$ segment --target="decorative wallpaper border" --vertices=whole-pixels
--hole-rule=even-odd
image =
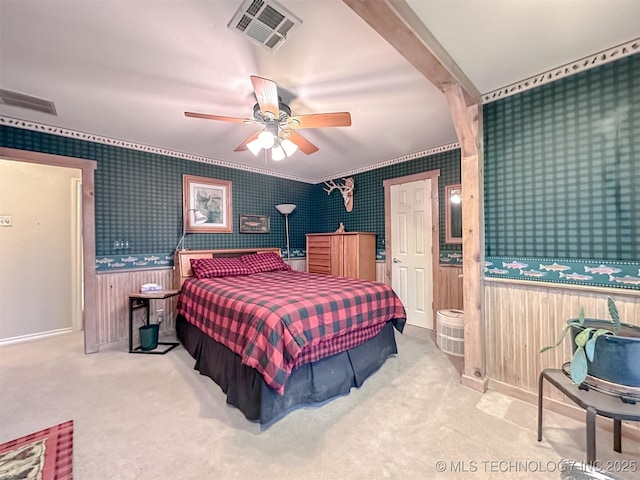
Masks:
[[[640,262],[600,261],[551,259],[526,257],[486,257],[484,272],[485,277],[505,278],[538,282],[550,282],[636,290],[640,290]],[[108,272],[165,267],[173,267],[173,253],[147,253],[120,255],[107,255],[96,258],[96,272]],[[462,256],[461,252],[442,250],[440,254],[440,264],[462,266]],[[290,249],[290,259],[301,259],[306,257],[306,249]],[[385,249],[379,249],[376,254],[376,262],[384,262],[386,257]],[[286,259],[286,249],[281,249],[282,255]]]
[[[291,248],[290,251],[290,258],[293,259],[299,259],[306,258],[306,249],[295,249]],[[282,258],[287,258],[287,253],[286,248],[282,248],[281,250],[281,254]]]
[[[174,266],[173,252],[165,253],[144,253],[121,255],[102,255],[96,258],[95,268],[97,272],[110,272],[126,270],[157,268],[161,267],[165,268]],[[305,249],[290,249],[290,258],[295,259],[306,258],[306,253]],[[286,260],[286,248],[281,250],[282,257]]]
[[[55,135],[125,148],[141,151],[209,164],[266,175],[312,184],[319,183],[308,179],[286,174],[274,172],[256,167],[247,166],[228,162],[222,160],[185,153],[112,138],[47,125],[35,122],[27,121],[4,116],[0,116],[0,125],[4,125],[34,131]]]
[[[439,255],[439,263],[442,265],[449,265],[462,266],[462,254],[460,251],[448,250],[440,250]],[[386,249],[378,249],[376,253],[376,262],[384,262],[386,259]]]
[[[317,184],[339,177],[352,175],[459,148],[459,142],[453,143],[398,157],[374,164],[347,171],[331,176],[320,178],[314,180],[225,161],[122,140],[39,123],[0,115],[0,124],[35,131],[125,148],[215,165],[312,184]],[[635,39],[628,42],[567,64],[483,95],[482,102],[486,104],[601,65],[640,52],[640,39]]]
[[[122,270],[141,269],[164,267],[171,267],[174,265],[172,252],[168,253],[153,253],[118,255],[110,255],[100,256],[96,258],[96,272],[110,272]]]
[[[458,251],[450,250],[440,250],[439,255],[439,263],[442,265],[449,265],[462,266],[462,252]]]
[[[562,283],[624,289],[640,290],[640,262],[605,261],[595,260],[574,260],[522,257],[498,257],[486,257],[484,272],[485,277],[504,278],[544,282]]]
[[[374,164],[347,171],[340,174],[321,178],[314,181],[316,184],[340,177],[352,175],[404,162],[433,155],[444,152],[461,148],[460,147],[460,143],[457,142],[449,144],[414,153],[398,157]]]
[[[482,102],[484,104],[499,100],[542,85],[619,59],[640,52],[640,39],[635,39],[628,42],[586,57],[540,74],[515,83],[483,95]]]
[[[459,148],[459,143],[453,143],[406,155],[331,176],[313,180],[283,173],[274,172],[256,167],[232,163],[221,160],[171,150],[82,132],[14,118],[0,115],[0,125],[2,125],[87,141],[162,155],[240,170],[311,184],[318,184],[324,181],[380,168],[386,166],[432,155]]]

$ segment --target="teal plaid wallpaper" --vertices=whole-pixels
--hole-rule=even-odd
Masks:
[[[501,256],[640,261],[640,119],[640,55],[634,55],[487,105],[484,109],[486,256]]]
[[[484,106],[484,181],[486,276],[543,281],[640,289],[640,80],[640,55],[633,55],[489,104]],[[113,258],[130,259],[132,266],[168,265],[182,229],[182,174],[189,174],[233,181],[233,234],[188,234],[186,248],[285,247],[284,220],[273,205],[294,202],[298,207],[290,217],[291,249],[303,255],[306,232],[333,232],[342,220],[348,231],[368,231],[377,233],[379,252],[384,250],[384,180],[440,168],[439,197],[444,198],[444,186],[460,182],[460,150],[453,150],[356,174],[353,212],[347,213],[338,192],[328,196],[321,185],[313,185],[214,165],[6,126],[0,127],[0,146],[96,160],[98,165],[95,177],[97,269],[113,266]],[[238,234],[237,223],[239,214],[268,214],[271,218],[271,234]],[[460,246],[444,244],[444,201],[440,205],[440,238],[441,262],[460,263]],[[114,241],[128,241],[125,249],[114,249]]]
[[[640,289],[640,175],[640,81],[640,55],[631,56],[484,106],[484,123],[486,276],[543,281]],[[321,185],[314,185],[177,158],[22,129],[2,125],[0,132],[1,146],[96,160],[96,244],[98,268],[166,265],[181,233],[183,173],[233,181],[234,234],[188,234],[186,248],[215,248],[285,246],[284,219],[274,208],[277,203],[292,202],[299,206],[289,219],[293,255],[304,254],[306,232],[333,232],[342,220],[348,230],[377,232],[379,253],[384,250],[384,180],[440,168],[439,196],[444,199],[444,186],[460,182],[460,150],[453,150],[356,174],[353,212],[347,213],[338,192],[328,196]],[[271,234],[238,234],[237,221],[240,213],[270,215]],[[440,238],[441,262],[460,263],[460,246],[444,244],[444,201],[440,206]],[[114,249],[114,241],[127,241],[125,249]]]
[[[348,231],[364,231],[378,233],[378,251],[384,251],[384,197],[383,180],[440,168],[439,195],[444,199],[444,185],[460,183],[460,150],[452,150],[354,175],[355,185],[354,211],[346,213],[340,194],[335,191],[330,197],[323,191],[323,184],[315,185],[161,155],[6,126],[0,129],[0,145],[7,147],[95,160],[98,165],[95,176],[96,255],[98,270],[169,265],[172,261],[171,254],[181,235],[182,223],[182,174],[189,174],[232,181],[234,232],[230,234],[188,234],[184,243],[187,249],[238,248],[285,246],[284,218],[273,207],[279,203],[294,203],[298,206],[290,216],[290,242],[293,256],[304,255],[305,233],[334,231],[342,220]],[[270,215],[271,234],[238,234],[237,221],[240,213]],[[444,245],[444,205],[440,204],[440,247],[445,261],[459,263],[460,245]],[[126,241],[125,248],[114,248],[115,241]]]
[[[485,276],[559,283],[568,283],[640,290],[640,138],[640,55],[634,55],[484,106],[485,217],[486,253]]]
[[[328,196],[324,189],[324,184],[314,185],[314,203],[316,207],[315,221],[312,225],[312,232],[331,232],[336,230],[342,220],[347,231],[373,232],[377,234],[377,250],[384,250],[385,232],[384,201],[383,180],[410,175],[431,170],[440,169],[439,186],[439,198],[444,200],[444,189],[446,185],[460,183],[460,149],[455,149],[416,159],[391,165],[354,175],[355,186],[352,212],[346,212],[341,195],[336,190]],[[445,204],[440,200],[440,251],[461,252],[461,245],[445,244],[444,219]]]
[[[295,203],[298,207],[290,216],[290,247],[305,248],[305,233],[311,230],[313,185],[209,164],[26,130],[3,126],[0,130],[0,144],[6,147],[88,159],[97,161],[95,186],[96,258],[137,255],[160,252],[138,260],[156,265],[171,263],[163,255],[172,253],[182,233],[182,174],[189,174],[232,181],[233,225],[235,230],[230,234],[187,234],[185,244],[188,249],[286,247],[284,217],[273,207],[280,203]],[[238,234],[239,214],[258,214],[270,215],[270,234]],[[128,248],[114,249],[116,240],[128,241]]]

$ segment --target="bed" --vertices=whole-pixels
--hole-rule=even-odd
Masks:
[[[195,360],[195,369],[214,380],[227,396],[227,403],[236,407],[249,419],[266,427],[293,409],[305,405],[322,403],[341,395],[348,394],[351,388],[358,387],[392,355],[397,353],[394,330],[402,332],[406,319],[404,307],[388,285],[377,282],[292,271],[280,258],[279,249],[176,251],[176,286],[181,288],[176,325],[178,339]]]

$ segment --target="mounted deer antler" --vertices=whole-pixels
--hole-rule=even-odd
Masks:
[[[333,190],[336,189],[341,193],[344,202],[345,208],[347,212],[351,212],[353,207],[353,196],[355,183],[352,177],[347,178],[343,178],[345,184],[336,184],[332,179],[328,182],[325,181],[324,183],[328,188],[322,189],[330,195]]]

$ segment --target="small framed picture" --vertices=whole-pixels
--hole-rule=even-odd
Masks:
[[[231,182],[205,177],[200,177],[189,175],[183,175],[183,210],[185,231],[189,233],[231,233],[233,228],[231,221],[232,201]]]
[[[239,229],[240,233],[259,233],[261,234],[270,232],[270,217],[267,215],[255,215],[241,214],[239,221]]]

